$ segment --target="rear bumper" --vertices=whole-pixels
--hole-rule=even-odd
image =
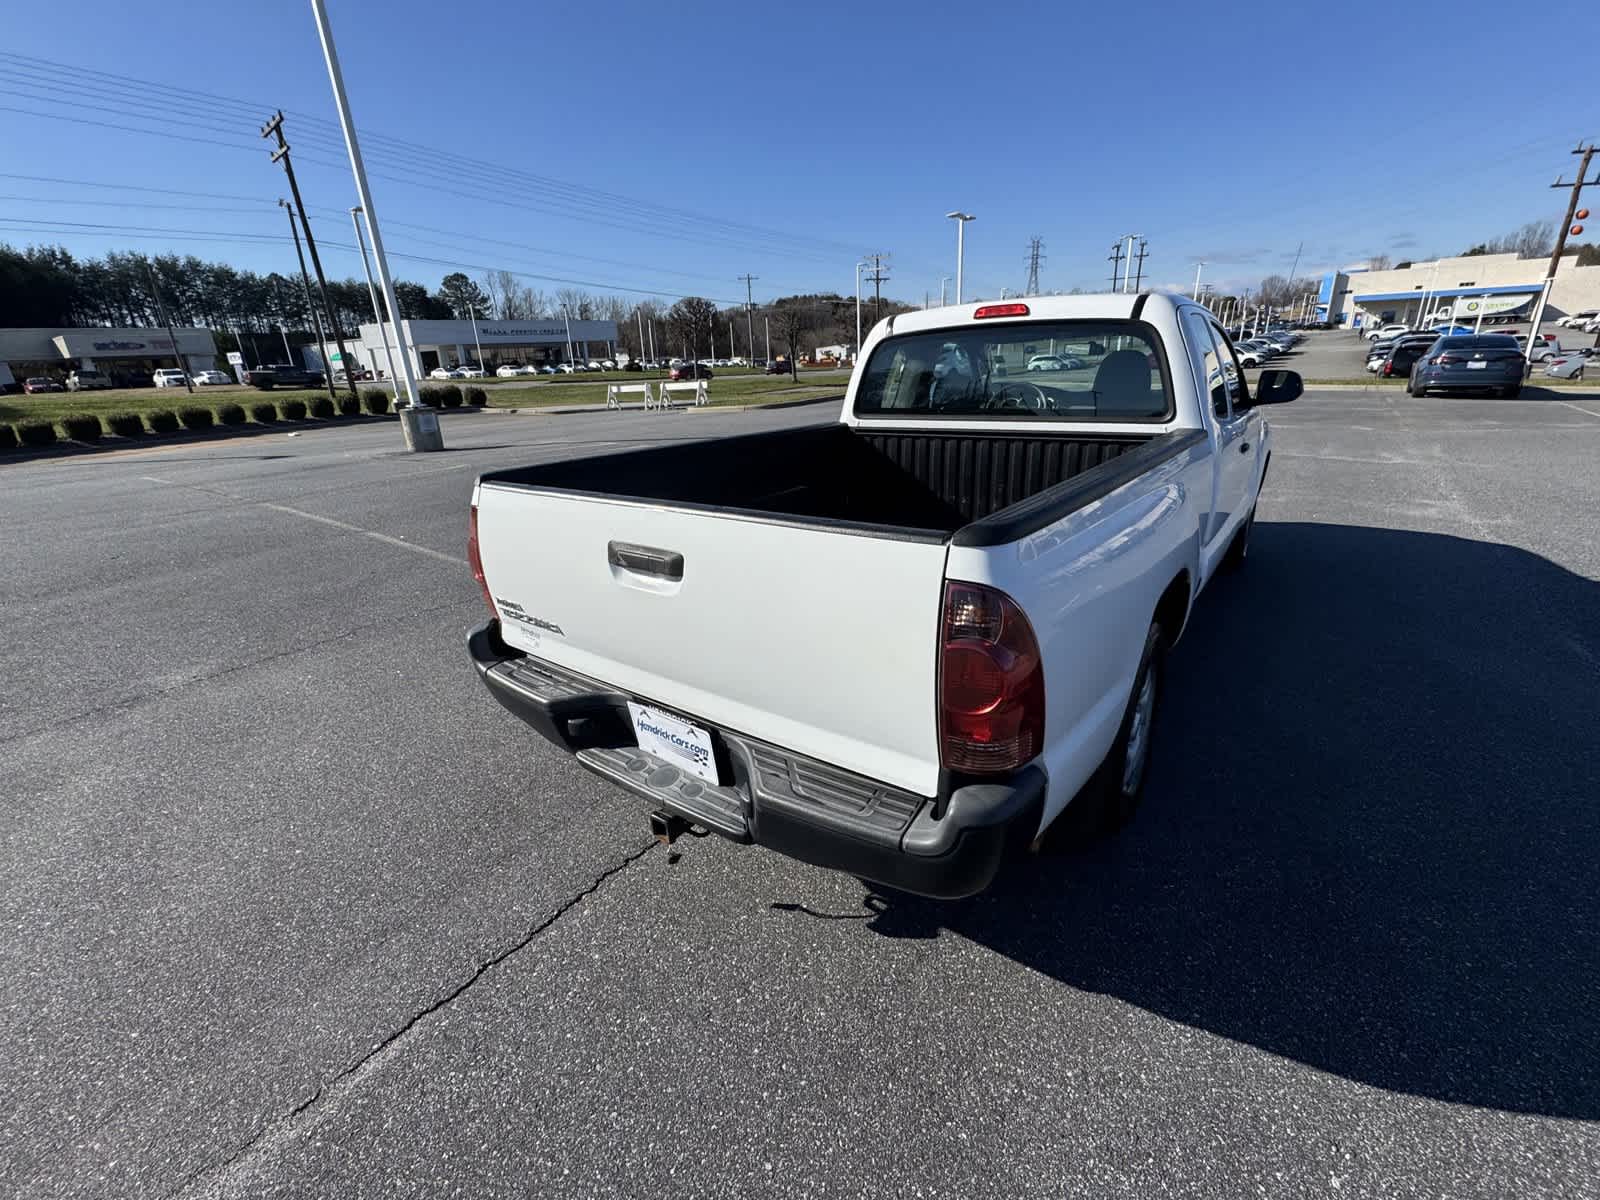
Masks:
[[[723,785],[705,783],[638,749],[625,704],[634,697],[507,647],[499,636],[498,622],[491,621],[471,631],[467,644],[474,666],[496,700],[554,744],[574,754],[586,767],[659,807],[735,841],[762,845],[800,860],[925,896],[951,898],[973,895],[989,886],[1008,850],[1031,839],[1038,830],[1047,778],[1036,765],[984,783],[956,781],[937,798],[916,795],[700,720],[712,733]]]

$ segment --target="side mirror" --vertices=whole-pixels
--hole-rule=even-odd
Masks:
[[[1304,388],[1302,379],[1298,372],[1284,369],[1267,369],[1260,373],[1254,390],[1253,401],[1256,405],[1281,404],[1294,401],[1303,394]]]

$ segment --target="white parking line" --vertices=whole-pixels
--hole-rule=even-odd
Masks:
[[[333,518],[274,502],[254,500],[218,489],[145,475],[139,478],[149,482],[194,490],[316,522],[458,566],[468,566],[467,560],[392,536]]]
[[[1564,406],[1592,417],[1600,418],[1600,413],[1584,408],[1576,404],[1564,401],[1556,401]]]

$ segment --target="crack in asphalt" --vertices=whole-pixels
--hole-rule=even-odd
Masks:
[[[561,902],[551,914],[534,924],[508,946],[480,962],[462,983],[414,1014],[361,1057],[326,1080],[319,1081],[311,1095],[277,1119],[267,1124],[225,1159],[191,1175],[177,1189],[167,1194],[168,1200],[192,1200],[223,1195],[231,1181],[265,1150],[294,1133],[321,1102],[349,1092],[424,1021],[445,1009],[472,988],[486,974],[521,952],[584,900],[598,891],[605,883],[650,853],[659,844],[653,839],[597,874],[590,883]]]

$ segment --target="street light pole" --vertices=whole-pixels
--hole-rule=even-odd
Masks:
[[[1125,236],[1127,247],[1125,255],[1127,261],[1131,266],[1134,256],[1133,243],[1143,235],[1131,233]],[[1133,273],[1131,269],[1124,272],[1122,292],[1127,293],[1132,291]]]
[[[375,264],[389,318],[394,327],[408,403],[401,416],[407,448],[414,451],[441,450],[443,446],[437,413],[419,404],[416,381],[403,327],[398,319],[399,308],[381,237],[381,232],[362,157],[323,0],[310,0],[312,6],[357,191],[357,198],[365,216],[372,239]]]
[[[861,285],[861,270],[868,264],[868,260],[862,260],[856,264],[855,272],[856,276],[856,330],[855,351],[859,354],[862,338]]]
[[[562,309],[565,324],[566,338],[568,353],[568,364],[575,368],[573,347],[570,323],[570,314],[567,305],[563,304]]]
[[[350,209],[359,249],[363,262],[364,273],[369,287],[369,294],[378,326],[388,367],[390,381],[396,407],[400,404],[400,386],[397,380],[394,359],[371,271],[360,221],[362,210],[359,205]]]
[[[940,307],[946,306],[946,285],[949,281],[949,277],[940,277]]]
[[[957,221],[957,258],[955,280],[955,304],[962,304],[963,290],[964,246],[964,225],[976,217],[957,209],[946,214],[947,218]]]
[[[1194,292],[1192,298],[1198,302],[1200,291],[1200,284],[1201,272],[1205,262],[1202,260],[1197,263],[1195,277]]]

